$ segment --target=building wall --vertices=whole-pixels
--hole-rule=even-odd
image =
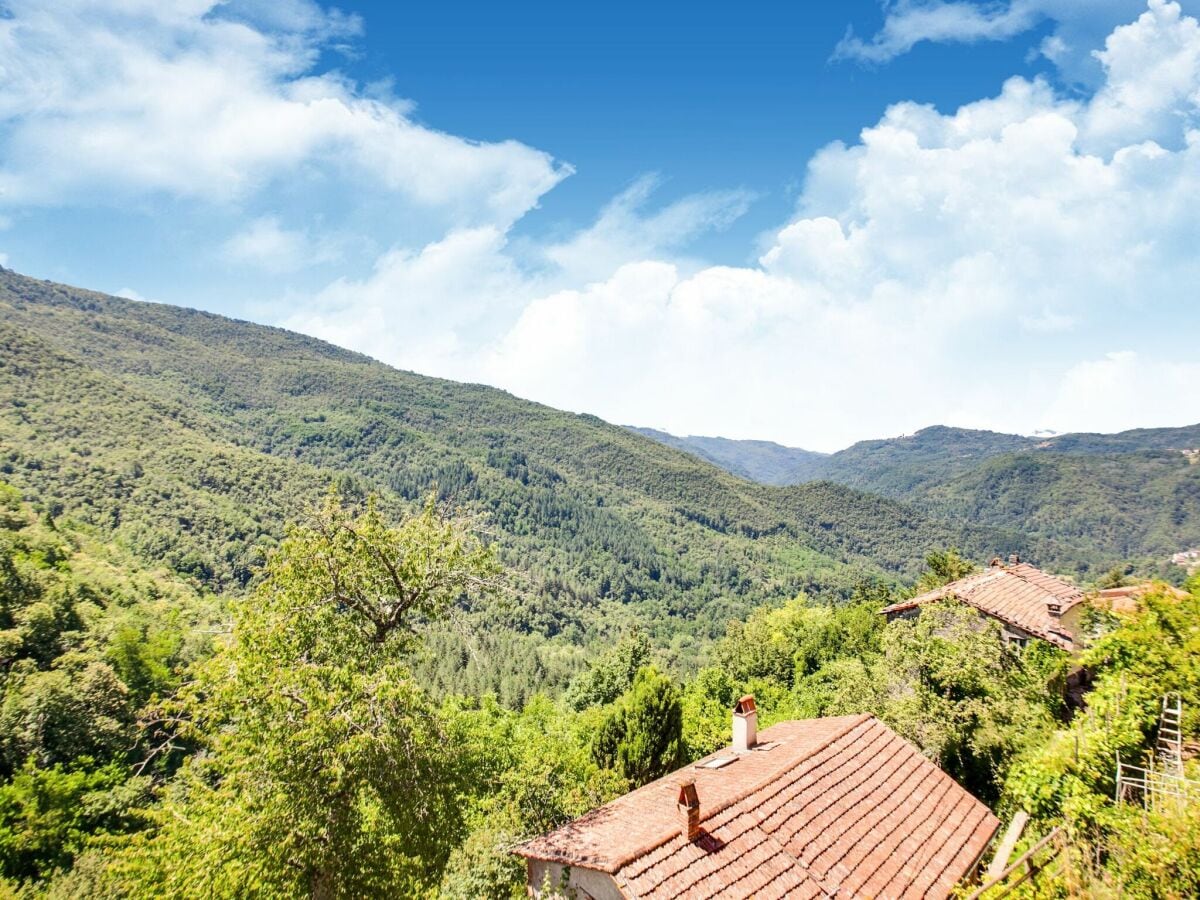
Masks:
[[[1076,649],[1080,648],[1084,636],[1080,635],[1081,622],[1089,604],[1085,602],[1079,602],[1064,612],[1061,617],[1061,625],[1063,629],[1076,637]]]
[[[574,900],[624,900],[625,896],[610,874],[591,869],[565,866],[557,863],[529,859],[527,863],[527,893],[534,898],[543,897],[542,886],[548,883],[552,891],[557,891]],[[559,896],[549,893],[544,896]]]
[[[1041,640],[1038,637],[1016,626],[994,617],[987,617],[992,618],[1000,624],[1002,637],[1007,641],[1011,642],[1015,641],[1024,643],[1033,640]],[[986,614],[980,613],[986,617]]]

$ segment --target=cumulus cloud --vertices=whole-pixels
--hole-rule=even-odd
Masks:
[[[1099,57],[1109,78],[1090,101],[1061,96],[1044,80],[1011,79],[998,95],[946,113],[913,102],[894,105],[852,145],[832,144],[814,156],[795,218],[777,231],[754,266],[691,267],[671,258],[669,242],[624,259],[610,275],[567,284],[520,264],[500,231],[464,233],[415,253],[390,256],[367,284],[337,286],[340,315],[304,327],[361,346],[344,328],[369,329],[374,355],[450,376],[493,383],[555,405],[682,432],[767,437],[830,450],[862,437],[908,432],[934,422],[1022,431],[1180,423],[1200,419],[1200,394],[1183,389],[1196,374],[1196,346],[1183,335],[1198,323],[1193,287],[1200,282],[1200,139],[1188,107],[1200,77],[1178,78],[1179,59],[1190,60],[1197,27],[1176,5],[1155,1],[1140,18],[1114,32]],[[593,227],[560,248],[586,247],[638,205],[636,192],[614,202]],[[614,229],[617,233],[653,234],[660,219],[651,213]],[[714,219],[702,201],[676,230]],[[427,331],[420,315],[430,310],[456,310]],[[546,256],[571,261],[575,252],[561,249]],[[1099,345],[1117,333],[1122,346]]]
[[[420,249],[394,248],[379,258],[367,278],[338,280],[304,303],[284,320],[285,325],[350,346],[406,368],[469,378],[485,377],[478,368],[486,347],[515,322],[527,304],[540,297],[590,281],[603,280],[625,264],[649,257],[669,257],[701,233],[724,227],[743,214],[752,198],[746,191],[726,191],[692,195],[652,208],[650,198],[660,182],[654,175],[640,178],[603,208],[592,224],[560,241],[536,242],[514,240],[507,230],[492,226],[455,230]]]
[[[1200,384],[1200,360],[1180,361],[1155,359],[1132,351],[1113,351],[1097,359],[1084,360],[1072,366],[1062,379],[1044,415],[1044,419],[1060,431],[1114,431],[1127,428],[1131,422],[1190,422],[1196,416],[1181,415],[1181,411],[1194,412],[1196,386]]]
[[[359,21],[300,0],[271,4],[248,0],[224,4],[211,0],[160,3],[147,0],[68,0],[50,5],[34,0],[8,0],[0,26],[0,206],[116,201],[156,193],[218,203],[240,201],[273,183],[301,179],[319,184],[341,179],[368,185],[459,225],[508,224],[521,216],[570,171],[544,153],[515,142],[476,143],[414,122],[411,104],[397,98],[370,96],[335,71],[314,72],[321,50],[356,33]]]
[[[313,291],[286,293],[259,315],[424,373],[490,383],[553,405],[680,432],[769,438],[821,450],[939,422],[1016,431],[1116,428],[1200,420],[1194,286],[1200,282],[1200,27],[1174,3],[1153,0],[1086,44],[1067,8],[1076,0],[1020,0],[990,5],[912,0],[891,4],[882,36],[859,44],[881,61],[921,40],[984,40],[1051,18],[1059,24],[1043,52],[1091,60],[1097,75],[1094,91],[1064,93],[1045,79],[1011,78],[996,95],[947,112],[916,103],[894,104],[852,144],[833,143],[813,156],[795,213],[765,238],[756,260],[740,266],[712,266],[687,256],[694,239],[737,220],[754,198],[744,190],[712,191],[658,203],[662,188],[652,175],[634,182],[576,234],[538,240],[514,225],[570,170],[543,153],[515,142],[479,144],[420,125],[410,104],[315,68],[319,53],[353,41],[362,23],[306,2],[65,0],[50,14],[32,0],[9,0],[12,17],[0,19],[0,208],[165,195],[236,211],[242,224],[221,234],[218,251],[228,262],[271,272],[296,272],[341,253],[337,226],[261,197],[270,186],[297,179],[324,212],[326,197],[364,205],[382,195],[395,228],[418,222],[415,233],[385,237],[373,264]]]

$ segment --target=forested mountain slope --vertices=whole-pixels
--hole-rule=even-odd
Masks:
[[[262,551],[334,481],[351,495],[377,491],[387,506],[409,505],[435,487],[443,499],[477,514],[521,579],[507,602],[487,615],[523,630],[581,638],[603,625],[641,621],[665,636],[684,630],[712,633],[756,603],[802,590],[844,596],[864,577],[911,574],[927,548],[955,543],[976,556],[1025,547],[1016,535],[995,530],[945,525],[899,504],[826,483],[779,489],[750,483],[594,417],[566,414],[492,389],[413,375],[297,334],[169,306],[133,302],[0,272],[0,475],[52,509],[102,528],[145,559],[161,561],[219,590],[241,589],[252,576]]]
[[[824,479],[905,502],[930,515],[946,520],[1021,530],[1046,561],[1055,561],[1066,546],[1081,572],[1091,571],[1117,560],[1136,561],[1149,570],[1175,551],[1200,544],[1200,441],[1200,425],[1179,428],[1141,429],[1114,434],[1066,434],[1044,439],[937,426],[897,438],[861,442],[809,464],[797,481]],[[726,461],[715,460],[730,470],[750,477],[733,440],[725,443]],[[676,438],[687,450],[704,456],[687,438]]]

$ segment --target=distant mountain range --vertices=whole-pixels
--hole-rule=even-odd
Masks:
[[[771,484],[803,484],[824,480],[899,500],[946,521],[1019,529],[1028,536],[1085,543],[1120,558],[1166,557],[1199,541],[1200,537],[1200,424],[1177,428],[1139,429],[1113,434],[1078,433],[1036,438],[937,425],[902,437],[861,442],[828,455],[763,442],[704,437],[677,437],[650,429],[636,429],[639,433],[691,453],[740,476]]]
[[[829,454],[788,447],[770,441],[754,440],[737,440],[719,437],[688,436],[678,437],[656,429],[630,426],[631,430],[664,444],[692,454],[738,476],[762,483],[780,486],[798,484],[821,479]]]

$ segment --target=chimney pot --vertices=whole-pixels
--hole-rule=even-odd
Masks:
[[[681,834],[688,842],[696,840],[699,835],[700,807],[694,779],[690,779],[680,783],[677,801],[677,808],[681,829]]]
[[[1047,606],[1049,614],[1056,619],[1061,616],[1062,608],[1061,604],[1055,600],[1048,602]]]
[[[749,750],[757,744],[757,714],[755,700],[752,695],[747,695],[740,698],[735,704],[733,710],[733,739],[732,744],[734,750],[744,752]]]

